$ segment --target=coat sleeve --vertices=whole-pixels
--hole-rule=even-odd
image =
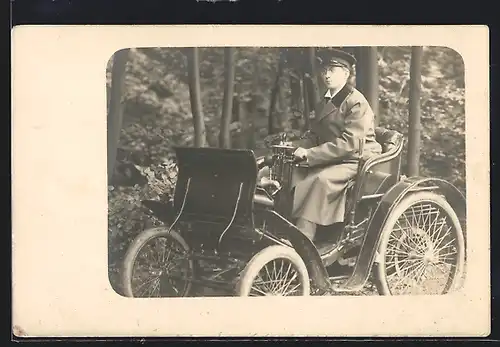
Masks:
[[[332,136],[331,140],[320,145],[307,150],[307,163],[312,166],[327,164],[336,159],[352,158],[359,150],[359,145],[360,139],[366,138],[369,128],[370,120],[372,113],[368,103],[358,99],[348,110],[345,119],[345,128],[338,138],[334,136],[335,132],[330,130]]]

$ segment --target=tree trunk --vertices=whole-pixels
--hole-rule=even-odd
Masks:
[[[286,96],[286,91],[287,91],[284,78],[281,81],[278,93],[279,107],[277,113],[278,117],[277,117],[279,121],[280,131],[285,131],[289,130],[290,126],[290,119],[289,114],[290,114],[289,110],[290,108]]]
[[[235,101],[235,110],[237,117],[238,121],[241,125],[240,131],[237,137],[238,139],[238,147],[242,149],[247,148],[247,140],[249,128],[246,110],[245,109],[245,103],[241,98],[239,94]]]
[[[301,115],[303,111],[303,100],[302,77],[302,73],[303,59],[302,48],[293,47],[295,48],[287,48],[287,66],[290,72],[289,76],[291,96],[290,112],[292,117],[290,126],[294,129],[301,129],[304,124]]]
[[[415,176],[419,174],[420,142],[420,106],[421,82],[422,47],[418,46],[419,47],[412,47],[410,74],[409,103],[409,128],[408,135],[409,133],[408,146],[408,174],[411,176]]]
[[[290,79],[291,101],[291,113],[292,117],[291,123],[291,127],[295,129],[300,129],[300,120],[297,116],[302,109],[302,91],[301,80],[296,77],[300,75],[294,70],[290,75]]]
[[[310,130],[310,113],[311,111],[309,105],[309,88],[306,77],[303,77],[303,96],[304,110],[303,114],[304,116],[304,127],[303,132]]]
[[[203,112],[201,98],[199,64],[199,50],[196,46],[192,48],[188,49],[187,56],[188,76],[191,108],[193,116],[194,136],[194,147],[206,147],[206,132]]]
[[[356,89],[357,89],[362,93],[364,93],[364,88],[365,90],[364,83],[365,77],[366,75],[364,63],[365,59],[364,58],[364,47],[357,47],[355,50],[356,60],[357,58],[356,71]]]
[[[375,115],[375,123],[378,124],[379,120],[379,79],[378,62],[377,47],[367,46],[369,47],[358,47],[358,61],[356,75],[356,86],[358,90],[363,93],[370,105]]]
[[[259,89],[260,74],[259,59],[259,55],[255,54],[253,62],[253,74],[252,87],[251,98],[247,106],[248,113],[246,115],[248,129],[246,139],[246,144],[247,148],[254,149],[256,145],[255,135],[256,133],[255,125],[254,123],[258,116],[258,107],[259,97],[258,93]]]
[[[113,58],[113,62],[111,78],[111,86],[109,94],[109,104],[107,120],[107,166],[108,184],[111,183],[114,171],[122,124],[123,116],[123,109],[122,98],[124,90],[124,84],[127,59],[128,61],[129,49],[117,51]]]
[[[219,144],[221,148],[231,148],[230,126],[232,115],[233,105],[234,83],[235,68],[234,63],[234,57],[235,47],[225,47],[224,50],[225,79],[223,106],[221,120],[221,124],[219,136]]]
[[[271,92],[269,109],[268,116],[268,134],[274,134],[276,131],[276,123],[280,123],[276,116],[277,112],[276,111],[276,105],[278,97],[280,86],[280,81],[283,74],[284,64],[284,55],[281,51],[279,54],[279,59],[277,67],[275,83],[273,88]]]
[[[308,64],[308,75],[310,76],[309,81],[307,88],[309,92],[309,108],[315,111],[315,115],[319,113],[320,101],[321,99],[319,87],[319,76],[317,76],[315,47],[308,47],[306,52],[306,56]]]

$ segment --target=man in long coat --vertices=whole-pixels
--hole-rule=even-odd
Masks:
[[[314,240],[317,225],[330,225],[344,221],[346,198],[346,189],[349,181],[356,177],[360,146],[360,140],[364,140],[362,158],[366,159],[381,152],[381,146],[375,141],[374,124],[374,114],[368,102],[360,92],[347,83],[356,60],[353,56],[343,51],[335,50],[332,59],[320,65],[320,75],[327,87],[323,100],[316,110],[320,110],[311,121],[311,131],[315,139],[312,147],[306,148],[298,147],[293,155],[306,161],[309,167],[305,172],[300,173],[295,177],[294,192],[294,199],[292,217],[297,219],[296,225],[309,239]]]

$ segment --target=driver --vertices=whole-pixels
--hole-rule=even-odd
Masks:
[[[334,50],[329,61],[323,62],[319,59],[318,64],[320,80],[326,87],[323,93],[324,97],[319,106],[320,112],[311,118],[311,131],[317,139],[311,148],[298,147],[294,153],[295,157],[304,160],[309,167],[295,177],[292,217],[297,219],[296,225],[310,240],[314,240],[317,225],[330,225],[344,221],[344,217],[346,201],[346,189],[349,181],[356,176],[358,163],[360,140],[364,138],[363,159],[381,153],[381,146],[375,141],[374,124],[374,114],[368,102],[360,92],[348,84],[356,59],[351,55],[341,50]]]

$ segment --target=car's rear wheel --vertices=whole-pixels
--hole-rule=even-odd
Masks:
[[[463,281],[465,262],[465,245],[463,232],[458,217],[448,202],[441,196],[432,192],[419,192],[410,195],[403,199],[389,215],[383,227],[381,239],[378,249],[378,258],[374,268],[375,282],[379,295],[442,295],[458,289]]]

